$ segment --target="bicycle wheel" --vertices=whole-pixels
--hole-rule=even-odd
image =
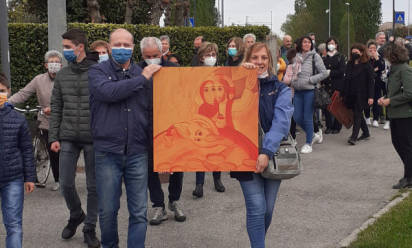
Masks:
[[[34,153],[35,160],[36,166],[36,172],[38,183],[43,184],[47,182],[48,177],[50,173],[50,163],[49,156],[47,148],[47,146],[42,139],[39,138],[39,136],[35,136],[33,141]]]

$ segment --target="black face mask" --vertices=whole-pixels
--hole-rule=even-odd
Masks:
[[[360,58],[360,55],[357,53],[352,53],[351,56],[353,61],[354,61]]]
[[[194,48],[193,51],[196,55],[198,53],[198,49],[200,48]]]

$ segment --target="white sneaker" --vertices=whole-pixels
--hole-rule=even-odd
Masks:
[[[306,145],[303,145],[301,149],[301,153],[306,154],[311,153],[312,151],[312,146],[308,144],[304,144]]]
[[[383,127],[384,130],[389,130],[390,128],[390,121],[386,121]]]
[[[312,146],[314,143],[321,144],[323,141],[323,137],[322,132],[320,129],[318,133],[314,133],[314,135],[312,141]]]
[[[371,121],[370,118],[365,118],[366,124],[370,126],[371,125]]]
[[[379,126],[379,124],[377,120],[374,120],[372,124],[372,126],[378,128]]]
[[[58,182],[54,184],[51,188],[52,191],[58,191],[60,187],[59,183]]]

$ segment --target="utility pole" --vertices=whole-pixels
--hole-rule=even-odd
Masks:
[[[221,12],[222,10],[222,27],[224,27],[224,0],[220,0],[222,1]]]
[[[395,39],[395,20],[396,22],[395,17],[396,19],[395,14],[395,0],[393,0],[393,18],[392,31],[392,35]]]
[[[329,0],[329,29],[328,32],[329,30],[328,34],[329,32],[329,37],[331,37],[331,0]]]
[[[1,69],[8,79],[11,85],[10,64],[9,44],[8,25],[8,16],[6,0],[0,0],[0,39],[1,45],[0,43],[1,49],[0,48],[1,56]]]
[[[66,32],[67,28],[66,19],[66,0],[47,0],[48,12],[48,50],[57,50],[62,52],[62,39],[61,35]]]
[[[197,7],[196,0],[194,0],[194,18],[193,16],[194,22],[194,26],[196,26],[196,11]]]
[[[272,10],[270,11],[271,15],[271,33],[273,33],[273,19]]]
[[[408,28],[408,37],[410,34],[410,26],[409,28],[410,22],[410,0],[408,2],[408,24],[407,22]]]
[[[348,31],[347,38],[347,43],[348,49],[347,47],[348,58],[349,60],[350,54],[350,17],[349,19],[350,13],[350,3],[348,2],[344,3],[347,5],[347,33]]]

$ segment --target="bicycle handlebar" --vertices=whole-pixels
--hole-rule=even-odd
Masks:
[[[30,109],[30,106],[27,105],[25,109],[23,109],[15,107],[13,108],[19,112],[24,113],[22,114],[31,113],[40,112],[41,115],[43,115],[43,108],[42,110],[41,106],[36,106],[36,108],[34,109]]]

